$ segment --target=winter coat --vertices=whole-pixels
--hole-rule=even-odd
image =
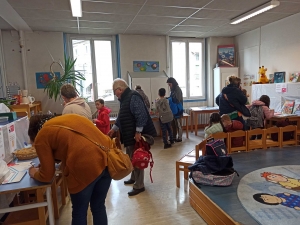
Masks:
[[[170,107],[168,99],[164,98],[160,98],[162,99],[157,100],[155,104],[156,104],[156,109],[158,113],[160,119],[162,123],[168,123],[172,121],[173,119],[173,114]]]
[[[183,96],[181,88],[179,87],[177,82],[174,78],[170,77],[172,78],[168,78],[167,83],[171,83],[172,85],[170,96],[172,98],[173,102],[177,104],[178,103],[182,103],[183,105]]]
[[[262,106],[264,116],[265,120],[264,118],[264,124],[266,124],[266,120],[269,119],[274,116],[274,108],[273,110],[269,109],[270,108],[266,106],[264,102],[258,100],[254,100],[251,105],[247,105],[247,106],[249,109],[253,106],[252,105],[258,106]]]
[[[223,132],[223,128],[221,124],[222,123],[217,123],[213,124],[213,125],[209,127],[210,126],[205,127],[204,132],[205,132],[205,136],[203,137],[207,138],[208,137],[212,134],[220,132]]]
[[[95,119],[95,123],[97,127],[102,133],[107,134],[109,132],[110,128],[110,120],[109,115],[111,111],[112,110],[104,106],[102,108],[98,110],[98,115],[96,121]]]
[[[77,114],[85,117],[89,119],[90,120],[92,120],[92,115],[91,110],[89,106],[86,102],[85,99],[81,98],[77,98],[72,101],[65,104],[62,114]]]
[[[142,97],[147,108],[150,109],[150,104],[149,99],[142,89],[136,89],[136,90]]]
[[[219,113],[221,117],[224,114],[229,114],[235,111],[237,111],[241,112],[244,116],[249,117],[251,116],[249,109],[245,106],[247,102],[247,98],[239,88],[232,84],[230,84],[223,88],[221,93],[216,97],[215,101],[216,103],[219,107]],[[226,95],[228,100],[224,97],[224,93]]]
[[[243,130],[243,125],[240,121],[234,120],[232,120],[232,124],[228,126],[225,127],[226,132],[233,132],[239,130]],[[232,141],[231,146],[234,147],[238,147],[243,146],[244,137],[236,137],[232,138]]]

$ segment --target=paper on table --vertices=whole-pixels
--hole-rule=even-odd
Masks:
[[[12,168],[18,171],[24,171],[30,168],[31,166],[32,168],[32,161],[27,161],[29,162],[19,162],[15,164],[11,164],[7,165],[10,167],[8,168]]]

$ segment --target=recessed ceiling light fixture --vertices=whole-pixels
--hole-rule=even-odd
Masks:
[[[276,0],[271,0],[273,1],[270,1],[249,11],[235,18],[230,21],[231,24],[237,24],[242,22],[248,19],[264,12],[276,7],[280,5],[280,2]]]
[[[82,1],[80,0],[70,0],[72,15],[74,17],[82,17]]]

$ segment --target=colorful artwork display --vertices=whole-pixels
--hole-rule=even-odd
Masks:
[[[159,72],[159,62],[157,61],[133,61],[133,71],[136,72]]]
[[[36,81],[37,89],[44,89],[46,84],[53,78],[52,74],[49,72],[37,72],[36,75]],[[55,72],[55,74],[59,79],[60,77],[60,72]]]
[[[217,60],[219,68],[220,67],[234,67],[235,65],[235,52],[234,45],[221,45],[223,46],[218,46],[218,56]]]

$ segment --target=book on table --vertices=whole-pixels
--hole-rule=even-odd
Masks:
[[[298,115],[300,115],[300,99],[296,99],[295,102],[294,106],[293,111],[292,113]]]
[[[292,114],[295,102],[296,101],[286,100],[285,101],[282,107],[281,114]]]

